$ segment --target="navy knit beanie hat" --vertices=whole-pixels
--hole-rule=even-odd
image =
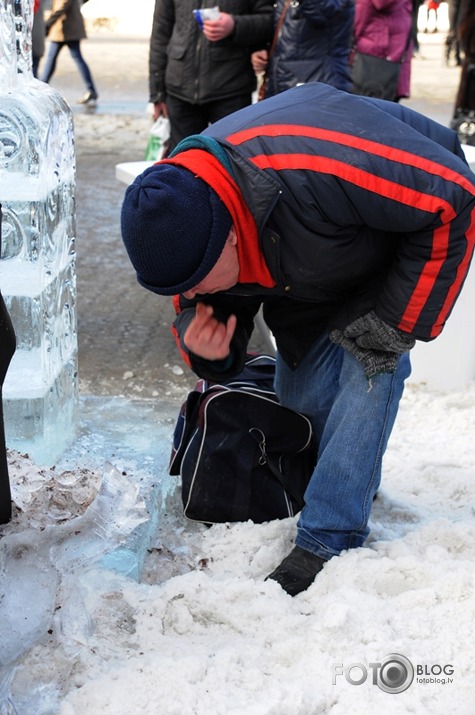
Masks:
[[[158,163],[148,168],[127,188],[121,211],[121,228],[123,241],[131,261],[137,273],[138,282],[147,289],[162,295],[173,295],[187,291],[199,284],[212,269],[220,257],[232,225],[231,215],[214,190],[205,182],[186,169],[167,163]]]

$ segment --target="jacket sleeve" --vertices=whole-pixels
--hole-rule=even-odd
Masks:
[[[67,15],[70,9],[73,4],[74,0],[64,0],[58,4],[54,12],[50,14],[45,24],[48,29],[52,27],[58,19],[59,20],[63,15]]]
[[[336,16],[343,12],[348,13],[351,9],[351,3],[347,0],[301,0],[299,7],[299,14],[304,17],[316,26],[324,27]]]
[[[328,196],[330,209],[327,217],[338,225],[353,223],[362,238],[366,231],[377,230],[383,240],[394,242],[394,257],[388,269],[375,306],[376,313],[384,322],[421,340],[428,341],[440,334],[460,292],[470,265],[475,243],[475,177],[465,162],[435,142],[421,137],[412,141],[404,150],[377,144],[377,155],[362,151],[359,160],[347,165]]]
[[[459,157],[467,164],[466,158],[456,132],[449,128],[437,123],[423,115],[415,113],[411,110],[397,102],[384,102],[384,109],[385,113],[389,114],[402,121],[449,151]],[[381,106],[381,100],[365,96],[364,100],[376,106]]]
[[[167,50],[173,30],[175,19],[175,8],[173,0],[156,0],[153,18],[149,52],[149,101],[153,103],[165,100],[165,73],[167,62]]]
[[[235,26],[232,38],[233,44],[259,49],[264,46],[271,40],[273,33],[273,2],[269,0],[253,0],[252,5],[252,13],[246,14],[233,14],[235,22]]]
[[[216,294],[214,295],[200,297],[200,301],[213,306],[217,318],[225,322],[231,314],[235,314],[238,318],[236,330],[231,343],[231,353],[228,359],[217,361],[206,360],[189,351],[186,347],[183,339],[187,328],[195,314],[195,306],[198,300],[187,300],[182,295],[174,297],[173,301],[177,316],[171,328],[184,362],[200,377],[213,382],[218,382],[232,377],[241,372],[244,366],[248,345],[254,326],[253,319],[260,306],[260,300],[246,297],[238,297],[228,294]]]

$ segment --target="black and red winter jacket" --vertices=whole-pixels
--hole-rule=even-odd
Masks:
[[[234,361],[229,373],[240,370],[256,312],[262,302],[265,319],[276,339],[278,349],[289,366],[296,367],[314,340],[324,330],[343,327],[372,308],[384,322],[426,342],[439,335],[463,285],[475,244],[475,176],[467,165],[455,132],[397,104],[348,94],[321,83],[307,83],[233,114],[209,127],[202,135],[216,139],[229,157],[232,175],[256,223],[260,248],[276,286],[269,288],[243,282],[227,292],[204,297],[224,320],[231,312],[238,316],[238,327],[232,344]],[[174,326],[180,338],[192,316],[193,302],[179,296],[175,301],[179,313]],[[198,374],[213,380],[213,364],[191,356],[191,365]]]

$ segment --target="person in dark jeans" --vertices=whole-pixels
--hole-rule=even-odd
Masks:
[[[76,64],[86,87],[85,94],[78,100],[78,104],[95,105],[98,95],[89,67],[81,54],[80,41],[86,38],[86,32],[80,4],[80,0],[53,0],[50,14],[46,22],[46,32],[50,40],[49,48],[42,73],[40,79],[48,84],[55,71],[57,59],[62,48],[66,45],[69,49],[72,58]]]

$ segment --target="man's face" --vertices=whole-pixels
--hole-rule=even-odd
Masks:
[[[221,255],[214,267],[205,277],[202,281],[193,288],[183,293],[184,297],[188,299],[193,299],[196,295],[200,295],[220,292],[228,289],[234,286],[238,282],[239,270],[239,264],[237,248],[237,237],[233,226],[230,231]]]

